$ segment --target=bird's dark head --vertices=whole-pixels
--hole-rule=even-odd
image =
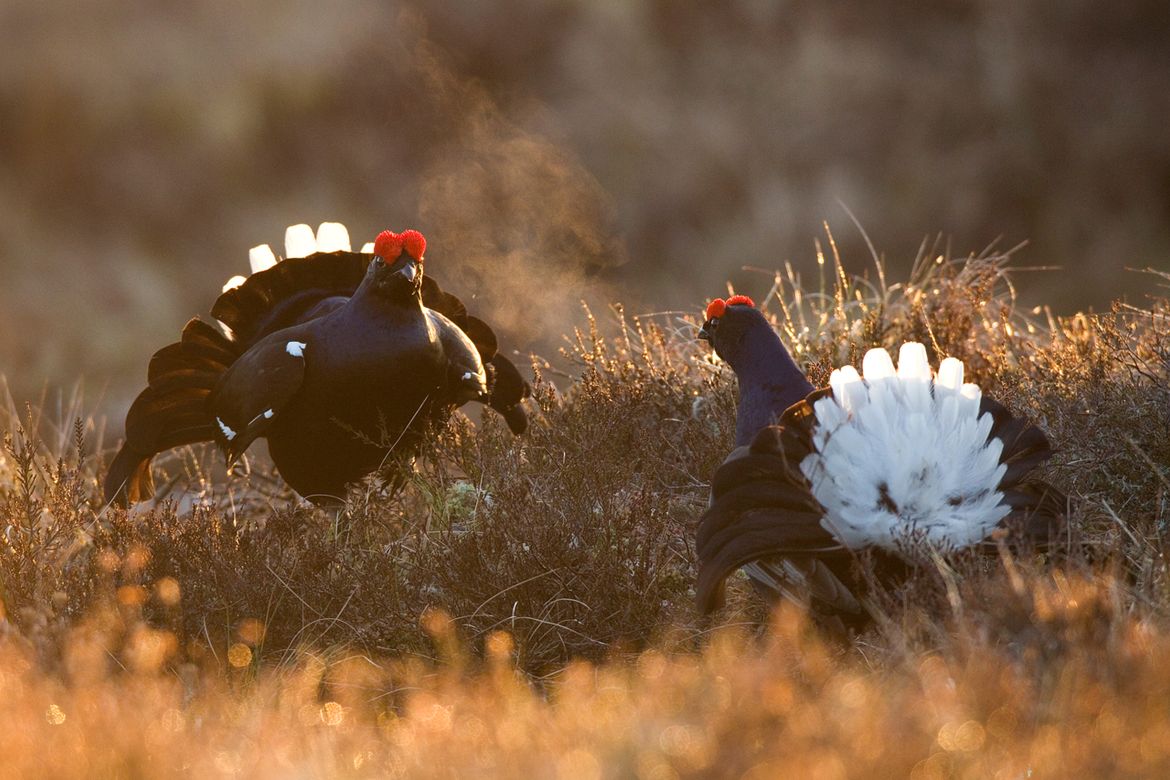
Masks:
[[[374,257],[367,272],[367,277],[379,294],[402,299],[417,296],[422,285],[424,257],[426,245],[426,238],[418,230],[406,230],[399,234],[386,230],[379,234],[374,245]]]
[[[761,326],[771,330],[770,326],[762,314],[756,309],[752,299],[744,295],[735,295],[726,300],[718,299],[711,301],[706,310],[704,323],[698,334],[698,338],[709,342],[721,358],[735,368],[748,334]]]

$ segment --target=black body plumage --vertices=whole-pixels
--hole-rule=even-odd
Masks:
[[[707,321],[701,337],[709,340],[716,352],[733,370],[737,376],[739,396],[736,422],[735,447],[748,446],[761,428],[776,422],[786,409],[812,392],[813,388],[783,345],[763,314],[752,305],[734,304],[726,307],[722,316]]]

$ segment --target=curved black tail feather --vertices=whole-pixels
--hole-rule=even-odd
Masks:
[[[215,425],[207,400],[214,385],[240,353],[239,345],[208,323],[193,317],[184,327],[180,340],[161,349],[151,359],[148,370],[148,385],[133,402],[126,418],[125,441],[110,466],[104,484],[105,499],[125,504],[145,500],[153,495],[154,487],[149,465],[154,456],[170,448],[214,439]]]

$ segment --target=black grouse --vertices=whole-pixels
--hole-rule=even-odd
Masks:
[[[180,341],[158,351],[149,362],[148,384],[127,413],[125,442],[111,464],[105,483],[106,500],[141,501],[155,493],[149,465],[154,455],[180,445],[215,440],[231,465],[257,437],[267,437],[270,454],[283,479],[301,495],[316,501],[340,500],[347,485],[389,463],[407,463],[430,426],[467,401],[481,401],[501,413],[514,434],[526,430],[527,418],[521,403],[531,390],[512,363],[498,352],[494,331],[424,273],[425,238],[417,231],[383,232],[361,252],[350,252],[348,233],[338,223],[324,223],[315,238],[308,225],[292,226],[286,235],[286,259],[279,263],[266,245],[251,250],[252,275],[230,280],[210,311],[217,325],[193,317],[184,328]]]
[[[829,387],[814,391],[765,317],[746,296],[711,302],[700,334],[733,369],[740,384],[735,448],[713,476],[710,503],[696,531],[700,571],[696,598],[703,613],[721,605],[724,579],[741,566],[757,590],[772,598],[780,595],[811,607],[815,619],[839,629],[868,622],[861,557],[867,557],[878,577],[906,575],[930,550],[946,553],[970,548],[994,550],[991,534],[1004,527],[1012,540],[1035,546],[1047,545],[1063,525],[1067,498],[1033,473],[1053,453],[1043,432],[1018,418],[963,379],[963,363],[948,356],[933,376],[923,344],[903,344],[896,369],[885,349],[871,349],[864,358],[862,375],[849,365],[833,372]]]

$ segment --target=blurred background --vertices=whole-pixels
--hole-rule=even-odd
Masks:
[[[941,235],[956,255],[1028,241],[1015,264],[1060,268],[1016,277],[1024,301],[1067,312],[1155,292],[1151,278],[1124,269],[1170,266],[1170,7],[1164,0],[1106,2],[1018,0],[827,2],[820,0],[649,1],[543,0],[377,2],[108,0],[4,0],[0,11],[0,367],[19,399],[84,381],[89,401],[118,419],[143,383],[150,354],[176,337],[187,318],[207,311],[225,279],[247,268],[247,248],[265,241],[279,248],[287,223],[343,220],[359,245],[384,228],[421,228],[429,238],[428,271],[499,328],[511,348],[552,355],[563,331],[580,320],[578,301],[623,301],[632,313],[697,308],[732,280],[747,293],[762,293],[771,280],[744,267],[776,268],[789,261],[815,284],[814,240],[827,219],[851,271],[872,264],[864,240],[843,207],[852,211],[899,279],[926,238]]]

